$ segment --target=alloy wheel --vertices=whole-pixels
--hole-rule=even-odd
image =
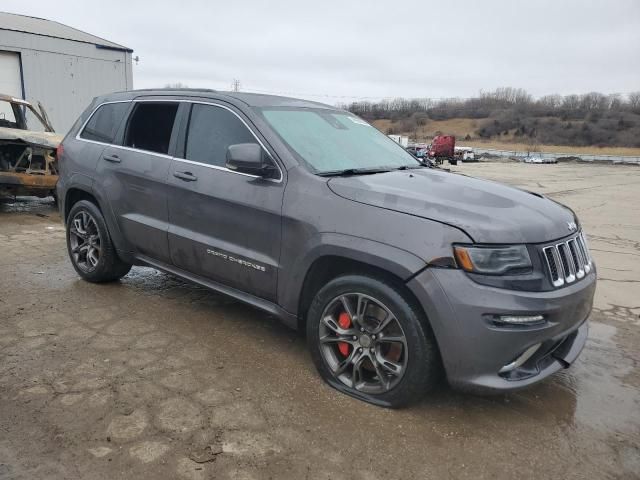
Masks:
[[[74,262],[82,271],[87,272],[93,271],[98,264],[101,252],[101,240],[99,231],[94,217],[87,211],[81,209],[73,218],[70,225],[69,234],[71,254]]]
[[[408,352],[406,336],[397,318],[382,302],[370,296],[360,293],[347,293],[334,298],[324,310],[319,326],[319,338],[321,355],[335,378],[345,385],[363,393],[379,394],[389,391],[397,385],[405,373],[408,359]]]

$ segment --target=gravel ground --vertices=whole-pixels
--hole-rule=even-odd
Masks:
[[[576,209],[588,233],[600,276],[587,347],[575,365],[537,386],[518,393],[490,398],[458,394],[445,387],[409,409],[393,411],[370,406],[335,392],[317,377],[302,338],[265,314],[204,289],[147,268],[136,268],[118,284],[94,285],[79,280],[66,257],[63,226],[50,201],[27,198],[0,202],[0,479],[164,479],[383,479],[640,478],[640,202],[640,167],[575,164],[539,165],[483,163],[453,167],[462,173],[494,179],[550,195]]]

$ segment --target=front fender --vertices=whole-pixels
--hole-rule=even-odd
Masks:
[[[307,273],[315,261],[323,257],[341,257],[363,263],[386,271],[404,280],[408,279],[426,266],[426,261],[409,252],[393,246],[357,236],[327,232],[318,234],[311,238],[304,247],[300,249],[305,254],[294,262],[290,271],[279,283],[278,290],[278,303],[286,310],[297,315],[299,300]]]

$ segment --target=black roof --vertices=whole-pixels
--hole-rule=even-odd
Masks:
[[[253,107],[286,107],[317,108],[337,110],[339,108],[317,102],[282,96],[252,93],[220,91],[209,89],[181,88],[163,88],[159,89],[143,89],[126,91],[109,94],[102,98],[106,100],[127,99],[134,99],[143,96],[190,96],[203,98],[235,100]]]

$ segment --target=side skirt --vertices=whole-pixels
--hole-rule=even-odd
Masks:
[[[274,303],[239,290],[186,271],[174,266],[166,264],[142,255],[137,255],[135,258],[138,263],[149,266],[184,279],[194,283],[231,297],[275,316],[287,326],[297,331],[298,322],[297,316],[288,312],[278,305]]]

